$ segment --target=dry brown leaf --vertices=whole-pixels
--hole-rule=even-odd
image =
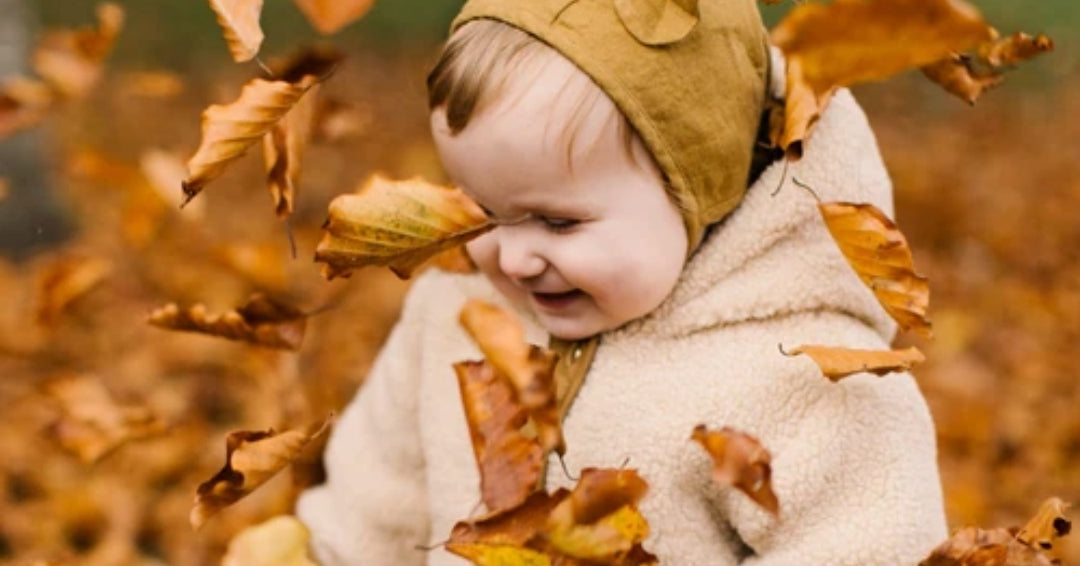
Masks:
[[[467,361],[453,364],[457,376],[475,456],[480,474],[482,499],[490,512],[498,512],[518,506],[538,488],[545,453],[536,440],[523,434],[521,428],[527,423],[528,413],[516,399],[515,392],[507,379],[499,375],[493,365],[484,361]]]
[[[374,0],[294,0],[294,2],[312,25],[320,34],[327,35],[332,34],[349,24],[365,15],[373,5]]]
[[[50,433],[63,448],[75,454],[83,461],[89,463],[98,460],[124,443],[161,434],[166,431],[166,426],[150,409],[139,406],[126,406],[117,404],[110,393],[98,379],[88,376],[60,378],[46,383],[44,392],[60,406],[62,416],[50,426]]]
[[[152,312],[147,320],[150,324],[166,329],[197,332],[272,348],[298,350],[302,344],[307,322],[307,315],[293,306],[273,300],[261,294],[253,294],[243,306],[216,316],[207,315],[204,305],[197,305],[182,310],[173,302]]]
[[[263,137],[264,162],[266,167],[268,184],[277,217],[282,218],[290,216],[294,209],[296,189],[299,183],[303,153],[312,134],[319,86],[316,84]],[[301,81],[306,76],[326,77],[342,59],[341,52],[327,48],[314,48],[304,50],[276,70],[283,80],[291,83]]]
[[[307,528],[293,516],[284,515],[276,517],[245,529],[232,538],[220,566],[319,566],[307,556],[307,551],[310,534]]]
[[[36,285],[37,293],[37,319],[40,324],[47,325],[55,324],[66,307],[72,302],[92,290],[112,273],[113,265],[108,259],[73,255],[63,255],[44,265],[37,275]]]
[[[116,39],[124,24],[124,10],[117,4],[105,2],[97,6],[98,29],[58,30],[50,31],[43,36],[33,54],[33,67],[36,73],[63,95],[74,98],[84,96],[100,79],[104,60],[112,49]]]
[[[546,451],[555,451],[561,455],[565,453],[565,444],[561,432],[555,391],[554,370],[557,359],[554,353],[546,349],[526,342],[524,328],[513,315],[496,306],[473,298],[467,302],[459,314],[459,322],[478,346],[488,362],[499,372],[509,378],[516,398],[524,407],[536,424],[541,446]]]
[[[972,104],[987,90],[1003,81],[1005,72],[1014,65],[1032,58],[1036,55],[1053,50],[1053,41],[1045,35],[1032,36],[1019,32],[1008,37],[985,43],[973,53],[954,54],[922,68],[923,73],[931,80],[941,86],[947,91]]]
[[[226,464],[215,476],[198,486],[194,506],[189,517],[192,527],[197,530],[213,515],[251,493],[293,461],[310,442],[324,433],[332,421],[333,414],[310,426],[305,431],[293,430],[277,433],[272,429],[265,431],[235,431],[229,434],[226,440]]]
[[[0,141],[18,131],[33,127],[46,116],[54,101],[52,90],[45,83],[20,76],[15,76],[5,79],[0,89]]]
[[[223,30],[225,39],[234,61],[243,62],[251,60],[258,52],[264,37],[259,22],[263,5],[263,0],[208,0]]]
[[[435,254],[464,243],[493,228],[482,209],[458,189],[434,185],[417,178],[406,181],[393,181],[375,175],[357,193],[335,197],[329,207],[329,217],[324,226],[325,233],[316,251],[316,261],[324,262],[323,275],[329,279],[350,274],[351,270],[370,265],[387,265],[400,277],[408,278],[415,269]]]
[[[834,382],[855,373],[868,372],[881,376],[900,371],[909,371],[914,365],[925,361],[924,355],[914,346],[901,350],[886,350],[882,351],[853,349],[818,345],[803,345],[786,352],[781,347],[781,352],[787,355],[806,354],[815,362],[826,377]]]
[[[149,186],[167,207],[177,211],[183,202],[182,193],[178,193],[175,189],[187,177],[187,169],[181,157],[174,153],[156,148],[143,151],[139,159],[139,169]],[[199,201],[188,205],[184,208],[183,216],[193,220],[199,220],[205,216],[205,201]]]
[[[1071,533],[1071,523],[1065,515],[1066,510],[1071,506],[1059,498],[1053,497],[1043,502],[1035,516],[1020,530],[1016,537],[1019,541],[1039,550],[1047,551],[1052,550],[1057,539]]]
[[[691,438],[701,444],[713,459],[714,465],[712,476],[719,483],[735,487],[742,491],[761,507],[773,515],[779,515],[779,503],[771,484],[771,455],[754,437],[730,427],[725,427],[718,431],[708,431],[704,425],[698,425],[694,430]]]
[[[974,527],[966,527],[959,530],[931,552],[927,558],[920,562],[918,566],[1053,566],[1053,562],[1043,554],[1015,539],[1013,531],[1003,528],[985,530]]]
[[[782,148],[791,159],[801,156],[801,146],[834,90],[840,87],[884,79],[902,71],[927,65],[991,39],[992,32],[974,7],[961,0],[836,0],[830,3],[804,2],[799,4],[771,31],[771,40],[786,56],[786,98],[788,106]]]
[[[228,164],[241,156],[253,145],[261,140],[302,98],[307,91],[319,81],[319,76],[306,75],[294,82],[254,79],[244,87],[239,98],[231,104],[209,106],[202,115],[202,139],[199,148],[187,163],[189,175],[182,185],[186,203],[196,196],[207,183],[223,173]]]
[[[843,254],[860,278],[873,292],[886,311],[904,330],[913,329],[928,339],[933,335],[927,315],[929,300],[929,286],[926,278],[915,273],[912,254],[905,238],[894,222],[873,205],[841,202],[819,203],[819,208],[828,229]]]

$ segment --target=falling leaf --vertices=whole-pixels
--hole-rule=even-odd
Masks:
[[[0,141],[18,131],[33,127],[43,119],[53,104],[53,94],[51,90],[45,83],[17,75],[6,79],[0,89]]]
[[[873,205],[841,202],[819,203],[819,208],[828,229],[843,254],[860,278],[873,292],[886,311],[904,330],[913,329],[928,339],[933,335],[927,315],[929,300],[929,286],[926,278],[915,273],[912,254],[905,238],[894,222]]]
[[[93,289],[110,275],[113,269],[112,263],[108,259],[73,255],[63,255],[44,265],[37,275],[37,319],[40,324],[53,325],[58,321],[60,315],[69,304]]]
[[[376,174],[355,194],[337,196],[330,204],[328,219],[324,225],[325,234],[316,251],[316,261],[324,262],[323,275],[329,279],[350,274],[351,270],[370,265],[388,265],[399,277],[408,278],[416,267],[437,253],[464,243],[493,228],[481,208],[458,189],[434,185],[419,179],[404,181],[390,181]]]
[[[539,485],[545,452],[536,440],[525,435],[521,430],[528,420],[528,413],[517,400],[513,389],[508,380],[500,376],[494,366],[487,362],[467,361],[454,364],[476,460],[480,472],[482,500],[490,511],[495,512],[515,507],[523,502]]]
[[[104,60],[112,49],[116,39],[124,24],[124,11],[117,3],[102,3],[97,6],[98,29],[56,30],[46,33],[41,39],[33,54],[33,67],[37,74],[65,96],[76,98],[84,96],[100,79]]]
[[[307,551],[310,534],[307,528],[295,517],[286,515],[275,517],[264,522],[247,528],[233,537],[221,562],[221,566],[319,566],[307,556]]]
[[[931,80],[940,85],[947,91],[972,104],[988,89],[1000,83],[1004,78],[1004,73],[1016,64],[1030,59],[1035,56],[1053,50],[1054,44],[1050,38],[1042,34],[1033,36],[1020,32],[1004,38],[984,43],[973,53],[955,53],[922,68],[923,73]]]
[[[90,463],[98,460],[124,443],[161,434],[166,430],[165,424],[149,409],[139,406],[125,406],[117,404],[110,393],[99,380],[88,376],[56,379],[45,384],[45,393],[60,405],[62,415],[50,428],[50,432],[63,448],[72,452],[85,462]]]
[[[902,71],[921,67],[992,39],[992,31],[975,8],[962,0],[836,0],[830,3],[800,2],[771,32],[771,40],[784,54],[787,62],[786,93],[787,108],[782,148],[791,159],[801,156],[801,146],[834,90],[845,86],[884,79]]]
[[[223,30],[225,39],[231,54],[235,62],[243,62],[251,60],[258,52],[264,37],[259,22],[263,5],[263,0],[209,0],[210,6],[216,14],[217,19]]]
[[[496,370],[510,379],[516,398],[525,408],[536,423],[542,447],[545,451],[553,450],[562,455],[566,449],[560,427],[554,380],[554,370],[557,359],[554,352],[526,342],[524,328],[515,316],[494,305],[473,298],[467,302],[459,314],[459,322],[478,346],[488,362],[494,366]]]
[[[314,28],[323,35],[330,35],[365,15],[373,5],[374,0],[293,0]]]
[[[1044,501],[1037,513],[1020,531],[1015,537],[1020,541],[1034,548],[1046,551],[1052,550],[1056,540],[1068,534],[1071,530],[1071,522],[1066,518],[1065,513],[1069,505],[1056,496]]]
[[[559,552],[575,558],[618,563],[646,539],[649,531],[648,525],[635,506],[647,492],[647,484],[633,469],[583,469],[580,478],[571,494],[551,511],[547,525],[547,539]]]
[[[171,152],[160,149],[154,148],[143,151],[139,158],[139,169],[155,193],[168,208],[178,209],[183,202],[182,193],[177,193],[175,189],[187,175],[187,170],[181,157]],[[184,217],[195,220],[201,219],[205,214],[205,201],[198,201],[185,207],[183,213]]]
[[[152,312],[147,320],[150,324],[166,329],[197,332],[272,348],[298,350],[302,343],[306,328],[307,315],[295,307],[271,299],[261,294],[253,294],[243,306],[216,316],[207,315],[205,306],[198,304],[186,309],[180,308],[173,302]]]
[[[271,429],[264,431],[235,431],[229,434],[226,440],[226,464],[215,476],[198,486],[194,506],[189,517],[193,529],[198,529],[213,515],[249,494],[276,474],[296,458],[310,442],[324,433],[332,421],[332,415],[310,426],[304,431],[294,430],[278,433]]]
[[[319,76],[306,75],[296,82],[255,79],[245,85],[238,100],[228,105],[212,105],[204,111],[202,118],[202,141],[197,151],[187,163],[189,177],[181,183],[187,201],[195,197],[207,183],[223,173],[228,164],[241,156],[275,126],[290,109],[299,102],[306,92],[319,81]]]
[[[276,213],[280,218],[290,216],[294,208],[295,194],[299,181],[303,154],[313,129],[313,122],[319,85],[316,84],[263,137],[263,147],[268,183]],[[334,49],[306,49],[283,65],[278,72],[282,79],[290,83],[300,81],[306,76],[326,77],[340,61],[342,54]]]
[[[806,354],[815,362],[825,376],[834,382],[855,373],[868,372],[881,376],[900,371],[909,371],[914,365],[925,361],[923,354],[915,347],[910,347],[903,350],[893,350],[877,351],[815,345],[803,345],[786,352],[781,347],[781,352],[787,355]]]
[[[714,460],[713,479],[719,483],[735,487],[742,491],[761,507],[773,515],[779,515],[779,503],[771,484],[771,455],[754,437],[727,426],[718,431],[708,431],[704,425],[698,425],[694,430],[691,438],[701,444]]]
[[[918,566],[1051,566],[1055,563],[1036,550],[1018,541],[1009,529],[999,528],[986,530],[973,527],[966,527],[959,530],[951,537],[933,550],[927,558],[920,562]]]

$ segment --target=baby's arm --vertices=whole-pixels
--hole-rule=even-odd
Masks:
[[[427,500],[424,465],[417,429],[417,398],[419,355],[416,349],[420,324],[419,306],[406,302],[405,311],[389,337],[366,380],[335,426],[324,457],[327,476],[326,483],[305,492],[298,501],[296,513],[312,532],[312,546],[319,561],[325,566],[360,564],[406,566],[424,564],[426,553],[415,548],[428,542]]]
[[[823,566],[914,565],[946,536],[933,426],[928,410],[913,378],[908,373],[895,373],[882,378],[861,374],[832,385],[805,356],[780,360],[779,372],[789,394],[771,407],[778,422],[762,431],[761,440],[773,453],[773,482],[781,504],[780,520],[773,520],[740,493],[727,496],[730,521],[754,553],[742,563],[746,566],[777,566],[806,565]]]

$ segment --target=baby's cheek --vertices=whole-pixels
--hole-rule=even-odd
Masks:
[[[482,272],[489,276],[494,275],[497,271],[497,247],[495,239],[489,234],[485,234],[466,243],[466,250],[469,256],[472,260]]]

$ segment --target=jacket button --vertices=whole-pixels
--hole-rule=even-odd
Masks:
[[[571,361],[576,361],[580,358],[582,354],[582,350],[581,346],[575,346],[571,353]]]

